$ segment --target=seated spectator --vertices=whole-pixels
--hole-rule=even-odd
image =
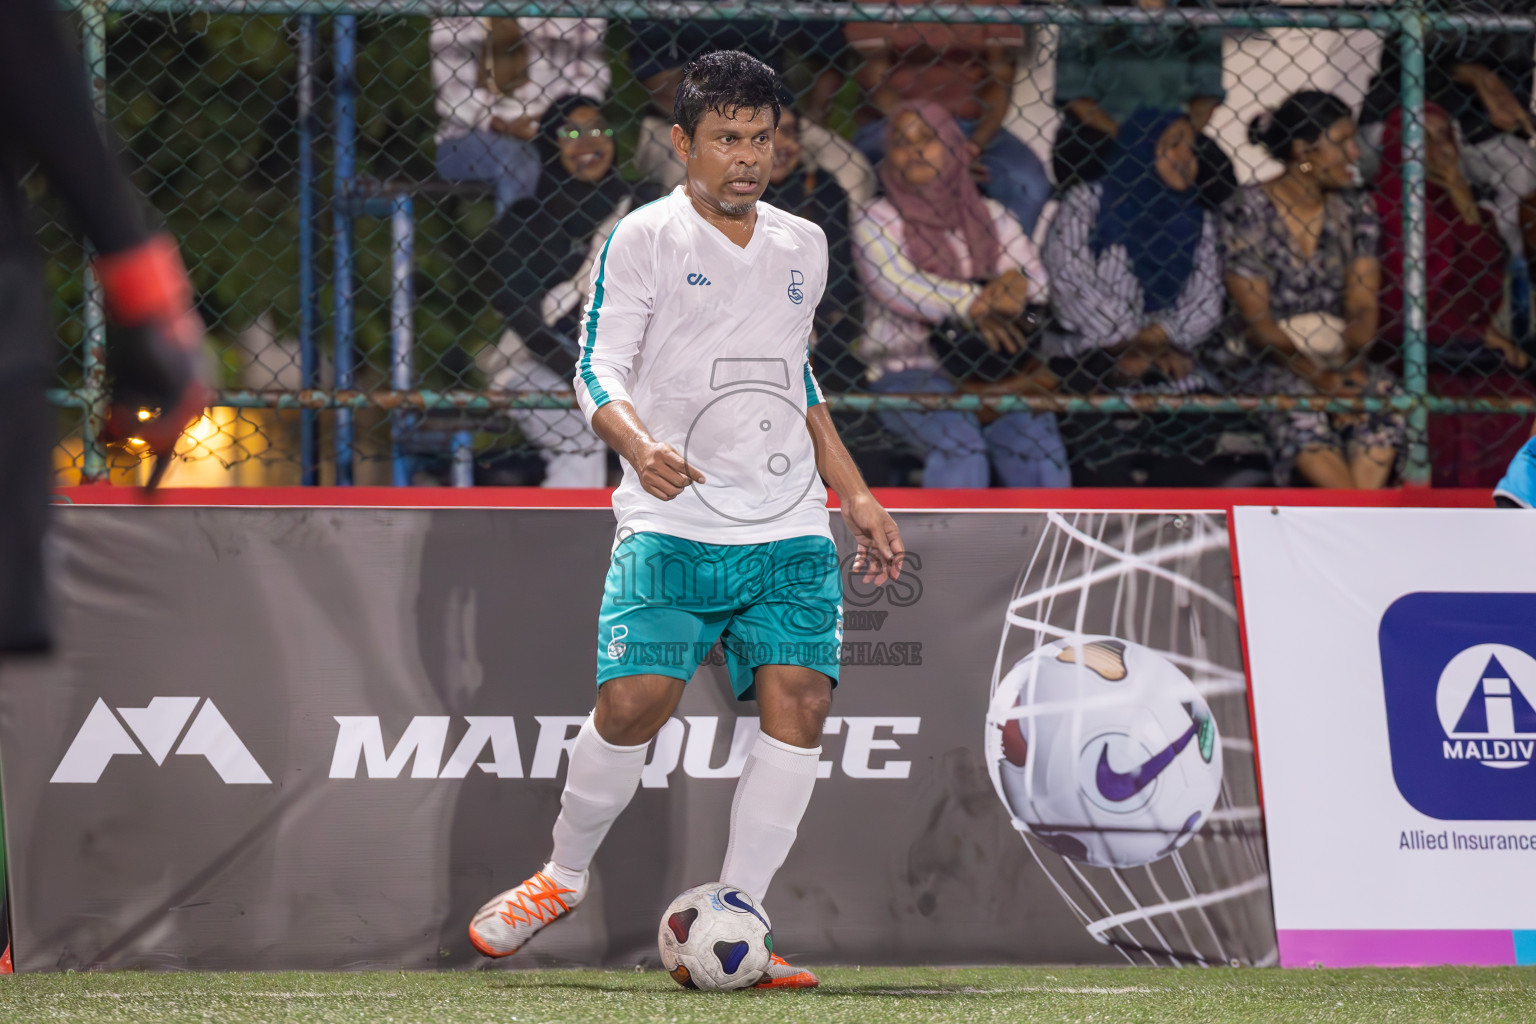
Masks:
[[[1491,211],[1479,206],[1465,177],[1452,121],[1443,107],[1425,105],[1425,241],[1424,258],[1431,389],[1434,395],[1532,397],[1531,389],[1519,375],[1529,366],[1529,357],[1496,327],[1495,316],[1503,300],[1505,251]],[[1527,422],[1507,415],[1461,413],[1431,415],[1429,422],[1430,457],[1436,486],[1492,487],[1529,432]],[[1376,204],[1382,227],[1381,252],[1383,286],[1380,299],[1383,339],[1400,343],[1404,328],[1403,261],[1402,110],[1393,110],[1384,124],[1380,165],[1376,175]]]
[[[1209,381],[1194,365],[1194,352],[1220,325],[1223,300],[1218,252],[1219,218],[1207,214],[1196,197],[1195,133],[1187,116],[1171,111],[1139,110],[1122,119],[1115,140],[1115,153],[1103,179],[1068,190],[1048,232],[1042,254],[1051,283],[1056,326],[1046,334],[1051,353],[1109,369],[1111,383],[1124,387],[1172,385],[1179,390],[1206,390]]]
[[[872,164],[882,159],[890,115],[904,102],[936,103],[956,119],[976,150],[966,162],[975,162],[986,194],[1004,205],[1029,235],[1053,190],[1043,165],[1030,147],[1003,127],[1010,108],[1018,58],[1026,42],[1022,26],[1002,24],[885,23],[863,22],[845,24],[844,32],[859,62],[853,72],[876,116],[856,132],[854,142]]]
[[[959,125],[943,106],[931,103],[898,105],[887,124],[887,152],[878,169],[885,194],[854,215],[855,259],[869,295],[864,351],[870,365],[871,389],[879,392],[953,394],[960,389],[955,379],[942,371],[929,341],[936,328],[955,323],[980,332],[994,349],[1016,349],[1023,343],[1018,324],[1029,299],[1043,300],[1047,283],[1036,252],[1019,222],[998,202],[984,199],[969,174],[973,151]],[[973,412],[881,412],[882,423],[925,457],[923,484],[928,487],[984,487],[989,485],[989,460],[1005,487],[1060,487],[1071,483],[1065,452],[1052,415],[1017,412],[1000,415],[985,425]]]
[[[1062,27],[1056,62],[1055,102],[1062,114],[1052,150],[1052,168],[1060,190],[1101,178],[1114,151],[1113,143],[1122,123],[1136,108],[1184,112],[1194,128],[1201,198],[1213,210],[1228,198],[1237,185],[1232,163],[1214,139],[1204,134],[1214,111],[1225,98],[1222,76],[1222,40],[1220,30],[1164,25],[1086,25]],[[1131,6],[1145,11],[1163,10],[1180,0],[1112,0],[1111,6]]]
[[[494,266],[503,285],[494,302],[507,319],[507,328],[497,345],[476,357],[494,388],[513,390],[569,391],[577,355],[581,310],[594,262],[616,223],[632,207],[631,191],[614,169],[615,144],[597,99],[572,95],[553,102],[543,114],[535,141],[543,161],[536,196],[517,202],[501,223],[508,238]],[[527,438],[542,451],[547,466],[545,487],[602,487],[607,482],[606,447],[588,428],[580,410],[524,410],[512,413]]]
[[[863,324],[863,299],[853,265],[850,235],[850,206],[847,194],[835,178],[808,161],[800,140],[802,121],[793,106],[792,98],[785,95],[775,138],[774,160],[763,201],[820,225],[827,237],[829,265],[828,282],[816,314],[813,365],[825,391],[844,391],[861,386],[865,370],[854,352]]]
[[[484,181],[494,184],[498,217],[516,201],[534,195],[542,169],[538,152],[533,143],[541,114],[555,99],[578,94],[606,95],[611,78],[605,45],[606,21],[602,19],[556,18],[457,18],[434,19],[431,29],[432,72],[439,125],[436,141],[437,174],[449,181]]]
[[[1493,195],[1497,227],[1511,252],[1530,260],[1536,253],[1536,137],[1530,113],[1536,64],[1536,30],[1526,23],[1484,32],[1429,32],[1426,38],[1425,79],[1426,98],[1444,109],[1460,128],[1462,168],[1470,184]],[[1372,80],[1361,112],[1362,130],[1374,162],[1385,118],[1399,105],[1402,69],[1398,36],[1385,39],[1380,72]],[[1479,0],[1474,6],[1451,0],[1429,0],[1429,8],[1473,10],[1478,13],[1530,14],[1530,0]]]
[[[1241,318],[1247,343],[1262,359],[1243,383],[1250,394],[1388,397],[1394,388],[1387,374],[1364,358],[1377,336],[1380,269],[1377,252],[1380,224],[1371,198],[1353,188],[1358,148],[1349,106],[1332,94],[1305,90],[1290,97],[1277,111],[1260,115],[1250,126],[1249,137],[1285,165],[1283,173],[1270,181],[1242,186],[1223,210],[1226,289]],[[1403,418],[1391,410],[1348,415],[1300,411],[1270,415],[1268,424],[1277,485],[1291,484],[1293,471],[1316,487],[1380,488],[1390,480],[1403,442]]]
[[[787,56],[802,44],[826,61],[826,40],[832,32],[825,23],[810,22],[794,25],[736,18],[730,21],[637,21],[628,51],[632,74],[648,91],[651,109],[642,116],[634,163],[653,191],[670,191],[682,183],[686,174],[669,140],[676,92],[686,63],[703,53],[718,49],[742,50],[782,72]],[[854,203],[866,202],[876,191],[872,165],[846,140],[818,124],[801,119],[801,143],[806,159],[834,176]]]

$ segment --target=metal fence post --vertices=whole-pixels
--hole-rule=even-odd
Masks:
[[[100,285],[90,267],[93,250],[88,243],[84,246],[83,293],[83,338],[81,398],[83,409],[82,436],[82,482],[98,482],[106,479],[108,472],[105,452],[99,442],[104,415],[105,367],[105,320],[103,296]],[[106,20],[107,0],[88,0],[82,10],[82,50],[89,80],[88,84],[98,118],[106,120]]]
[[[1426,302],[1426,239],[1424,145],[1425,63],[1425,20],[1422,0],[1407,0],[1400,13],[1401,81],[1404,216],[1403,299],[1405,318],[1403,339],[1404,391],[1415,400],[1409,409],[1407,425],[1407,459],[1402,478],[1407,485],[1429,486],[1431,479],[1427,440],[1428,412],[1426,401],[1428,394]]]
[[[317,333],[319,321],[319,292],[315,265],[317,192],[314,163],[314,146],[318,117],[315,101],[315,51],[318,30],[317,17],[312,14],[299,15],[297,31],[298,183],[299,317],[299,336],[301,359],[301,389],[320,388]],[[308,408],[301,410],[301,484],[313,487],[319,483],[319,461],[318,410]]]
[[[413,318],[415,299],[413,286],[415,230],[412,197],[407,194],[397,194],[390,198],[391,251],[391,385],[396,391],[405,392],[414,387],[414,347]],[[412,474],[412,458],[401,450],[402,435],[409,433],[419,416],[404,410],[393,413],[391,425],[393,480],[395,486],[410,486]]]
[[[334,298],[333,335],[334,387],[338,390],[350,390],[354,385],[354,336],[353,225],[352,208],[356,168],[357,98],[356,63],[357,17],[350,14],[334,18],[334,79],[335,101],[333,214]],[[349,487],[353,482],[354,450],[353,411],[340,406],[334,412],[334,444],[335,484]]]

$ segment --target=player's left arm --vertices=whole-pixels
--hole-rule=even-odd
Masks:
[[[874,497],[836,431],[820,387],[811,370],[810,347],[807,343],[803,374],[807,407],[807,427],[812,441],[818,472],[840,499],[844,521],[855,536],[857,547],[854,571],[863,571],[866,584],[898,578],[905,553],[898,528],[891,517]],[[807,297],[813,308],[820,302],[826,288],[829,274],[829,255],[825,234],[818,229],[820,274],[814,294]]]
[[[807,425],[813,444],[818,472],[840,499],[843,519],[856,539],[857,553],[852,569],[864,572],[864,582],[879,584],[899,576],[905,551],[899,530],[893,519],[873,495],[836,431],[826,404],[822,402],[812,406],[807,414]]]

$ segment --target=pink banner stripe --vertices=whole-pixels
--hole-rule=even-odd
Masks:
[[[1281,965],[1287,967],[1423,966],[1443,964],[1489,966],[1514,965],[1516,961],[1512,932],[1503,930],[1279,930],[1278,935]]]

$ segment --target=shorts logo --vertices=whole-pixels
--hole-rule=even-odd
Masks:
[[[786,293],[792,302],[798,305],[802,303],[804,298],[804,293],[802,287],[804,280],[803,274],[797,270],[790,270],[791,280]]]
[[[613,625],[607,649],[608,657],[615,659],[623,658],[628,646],[624,641],[628,633],[627,625]]]
[[[1536,818],[1536,689],[1536,594],[1417,593],[1398,598],[1382,617],[1379,638],[1393,776],[1401,795],[1418,811],[1444,820],[1512,820]]]

